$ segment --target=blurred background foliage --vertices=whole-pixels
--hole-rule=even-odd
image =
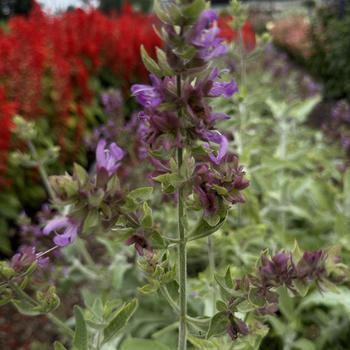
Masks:
[[[220,274],[228,263],[233,267],[233,275],[238,277],[256,263],[257,256],[264,250],[292,249],[296,240],[303,250],[334,246],[348,266],[350,262],[350,171],[348,167],[350,151],[350,64],[350,13],[346,2],[281,11],[278,6],[247,6],[249,16],[242,32],[243,43],[232,29],[224,7],[219,25],[230,44],[230,53],[221,64],[242,88],[233,100],[218,101],[216,107],[232,116],[230,120],[221,123],[221,130],[227,134],[246,169],[252,186],[246,191],[246,203],[233,211],[226,223],[215,236],[216,266]],[[30,223],[37,224],[36,212],[47,199],[36,169],[25,167],[25,159],[18,156],[18,151],[25,151],[25,146],[10,140],[12,128],[11,117],[14,111],[35,122],[39,127],[38,150],[59,144],[60,156],[48,164],[49,174],[61,173],[75,161],[92,165],[91,141],[98,126],[110,130],[117,125],[116,141],[132,148],[137,142],[132,128],[122,130],[126,133],[122,141],[120,129],[129,123],[135,105],[128,92],[131,82],[147,80],[139,55],[139,47],[142,42],[151,54],[160,43],[152,28],[154,15],[141,13],[118,1],[100,1],[100,10],[75,10],[50,18],[34,4],[30,13],[24,2],[1,1],[2,16],[8,18],[7,5],[12,15],[26,13],[27,17],[15,16],[3,21],[0,33],[0,153],[1,157],[0,224],[0,252],[8,256],[22,244],[34,238],[24,230],[19,215],[24,210]],[[260,329],[257,336],[239,340],[232,349],[335,350],[348,350],[350,340],[350,287],[344,283],[338,292],[313,293],[304,300],[281,298],[279,314],[267,317],[269,328]],[[56,258],[59,268],[45,273],[59,282],[59,291],[70,299],[61,312],[71,316],[71,305],[78,301],[93,309],[95,294],[102,291],[102,295],[110,293],[118,300],[135,296],[136,288],[144,283],[144,277],[138,269],[133,250],[113,241],[113,237],[99,237],[98,244],[92,243],[87,247],[94,252],[95,264],[91,263],[81,247],[72,246]],[[153,294],[142,298],[140,307],[128,328],[128,340],[122,344],[122,350],[142,348],[173,350],[176,339],[173,314],[164,301],[160,302]],[[49,349],[51,341],[57,338],[55,331],[43,318],[31,319],[31,324],[2,308],[0,312],[0,349]],[[210,314],[212,288],[209,274],[206,242],[197,242],[189,245],[189,272],[191,277],[190,313],[200,309]],[[101,94],[110,89],[119,89],[124,101],[122,116],[118,112],[113,119],[101,100]],[[168,215],[155,218],[165,227],[173,228],[174,207],[165,200],[163,204]],[[207,349],[231,349],[231,344],[211,342],[205,345]],[[150,1],[131,2],[138,10],[149,11]],[[142,172],[142,167],[135,155],[129,166]],[[44,283],[46,276],[39,276],[40,283]],[[199,348],[193,340],[192,349]],[[153,207],[161,204],[160,197]],[[1,337],[10,333],[14,337]]]

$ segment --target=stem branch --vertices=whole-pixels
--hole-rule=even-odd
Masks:
[[[31,153],[37,164],[40,175],[44,185],[51,200],[55,200],[55,195],[53,190],[49,181],[49,178],[43,163],[42,162],[32,141],[28,140],[27,143],[29,149]]]
[[[19,296],[25,300],[30,304],[33,306],[38,306],[39,304],[36,300],[31,297],[19,287],[18,288],[17,284],[12,282],[13,281],[8,281],[8,284],[11,289]],[[52,313],[49,313],[45,315],[58,327],[68,336],[72,338],[74,334],[74,332],[62,321]]]

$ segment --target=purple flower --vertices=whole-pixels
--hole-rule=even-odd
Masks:
[[[48,257],[44,258],[40,258],[36,252],[36,248],[33,246],[23,246],[18,253],[17,253],[11,258],[10,265],[14,270],[18,271],[30,266],[34,261],[38,262],[39,267],[46,267],[49,261]]]
[[[214,214],[220,208],[220,202],[224,199],[232,204],[243,203],[244,199],[240,191],[249,186],[249,182],[244,177],[245,174],[242,167],[238,165],[238,159],[236,155],[232,153],[227,153],[227,149],[226,145],[227,139],[225,138],[226,141],[223,141],[222,151],[219,150],[218,157],[211,154],[204,158],[202,163],[199,163],[195,169],[193,181],[194,183],[194,191],[197,195],[204,209],[204,212],[206,216]],[[207,161],[209,157],[210,162]],[[217,191],[219,187],[221,190]]]
[[[219,198],[215,192],[209,189],[205,186],[194,185],[194,192],[197,194],[200,201],[204,209],[204,216],[209,217],[209,216],[214,214],[218,211],[219,207]]]
[[[186,108],[194,126],[195,134],[205,141],[206,141],[206,135],[210,130],[214,128],[216,121],[220,120],[229,119],[229,117],[224,113],[213,112],[212,109],[208,103],[207,97],[214,97],[211,92],[229,95],[232,90],[232,84],[228,85],[226,89],[219,84],[227,84],[225,83],[216,83],[214,80],[219,77],[220,72],[218,68],[214,68],[208,75],[201,79],[198,79],[195,85],[189,84],[185,86],[183,97]]]
[[[54,243],[59,246],[62,247],[66,246],[73,242],[76,239],[79,227],[80,226],[78,222],[72,218],[64,217],[58,217],[53,219],[47,223],[43,230],[43,235],[48,235],[52,232],[57,230],[63,232],[61,234],[57,234],[54,238]]]
[[[261,258],[261,266],[259,269],[259,274],[262,281],[264,285],[268,285],[268,286],[277,284],[281,283],[285,283],[286,285],[290,285],[292,277],[293,269],[291,262],[291,258],[290,254],[285,253],[281,252],[272,257],[271,260],[264,254]]]
[[[131,87],[132,94],[133,94],[138,102],[145,108],[155,108],[160,105],[163,101],[164,97],[163,92],[163,84],[161,79],[150,73],[150,78],[152,85],[136,84]]]
[[[236,341],[239,335],[245,336],[248,335],[249,331],[248,327],[245,322],[236,317],[232,316],[230,316],[227,328],[227,332],[230,337],[232,341]]]
[[[115,143],[110,144],[109,148],[106,148],[106,141],[102,139],[99,142],[96,149],[97,172],[107,172],[108,176],[112,176],[116,171],[120,165],[120,161],[124,156],[124,151]]]
[[[229,82],[214,82],[212,87],[209,93],[210,96],[215,97],[221,96],[221,95],[227,98],[231,97],[234,94],[238,92],[238,87],[237,83],[233,80]]]
[[[153,111],[149,113],[140,112],[139,117],[144,127],[142,131],[142,141],[152,148],[160,145],[157,142],[160,137],[164,135],[168,136],[167,138],[163,138],[161,146],[168,150],[175,142],[178,145],[180,144],[180,135],[179,131],[181,126],[180,121],[176,113],[168,111],[163,112]],[[174,142],[170,142],[169,135],[173,140]]]
[[[126,244],[129,245],[134,245],[135,248],[139,256],[144,256],[144,249],[149,250],[150,250],[150,246],[146,239],[145,238],[143,233],[139,234],[135,234],[130,237],[127,241]]]
[[[201,15],[197,22],[194,26],[190,36],[190,42],[198,48],[199,57],[205,61],[209,61],[214,58],[224,55],[227,51],[227,47],[221,43],[225,40],[219,37],[220,30],[215,24],[217,19],[217,15],[215,11],[211,10],[205,10]]]
[[[208,150],[209,156],[212,162],[216,164],[220,164],[224,157],[227,153],[228,149],[228,141],[226,137],[221,134],[217,131],[213,131],[211,132],[207,132],[205,136],[206,139],[219,145],[219,150],[216,156],[214,155],[212,150],[211,149],[209,144],[205,144],[204,147]]]
[[[296,266],[296,274],[298,279],[310,281],[315,280],[321,279],[325,275],[326,271],[324,266],[326,255],[324,251],[320,250],[319,251],[309,252],[304,252],[303,256],[299,261]]]
[[[123,106],[123,98],[119,90],[111,90],[104,92],[101,94],[101,98],[102,104],[104,108],[105,113],[111,116],[118,115],[120,114]]]
[[[339,100],[332,109],[331,113],[333,120],[339,123],[343,122],[346,124],[350,124],[350,105],[344,100]]]

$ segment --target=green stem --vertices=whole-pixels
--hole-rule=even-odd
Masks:
[[[209,282],[211,286],[212,292],[212,316],[215,314],[216,310],[216,291],[215,276],[214,278],[215,272],[215,255],[214,244],[214,240],[212,236],[208,236],[208,249],[209,269]]]
[[[74,336],[74,332],[62,321],[52,313],[49,313],[45,315],[69,337],[73,337]],[[38,306],[39,304],[38,302],[31,297],[26,293],[19,287],[14,283],[8,280],[8,284],[11,289],[30,304],[34,306]]]
[[[240,56],[240,66],[241,80],[241,84],[245,86],[246,80],[246,67],[245,52],[243,36],[242,27],[239,31],[239,38]]]
[[[79,238],[76,241],[76,242],[78,249],[83,257],[85,261],[88,265],[93,266],[95,265],[94,261],[91,256],[86,246],[86,242]]]
[[[287,154],[288,136],[288,125],[284,119],[280,122],[280,129],[279,152],[279,156],[282,161],[286,161],[285,160]],[[287,205],[286,190],[283,181],[285,173],[284,169],[282,169],[281,172],[279,179],[280,179],[281,203],[280,201],[282,207],[285,207]],[[284,209],[280,214],[279,218],[282,229],[282,232],[285,239],[286,237],[287,223],[287,219],[286,212]]]
[[[186,350],[187,346],[187,327],[186,323],[187,311],[187,262],[186,241],[184,219],[185,221],[184,195],[184,191],[181,185],[177,192],[178,198],[177,212],[178,230],[178,237],[179,241],[178,248],[178,262],[179,294],[179,327],[178,350]],[[178,175],[180,178],[180,171],[183,161],[183,149],[179,146],[177,149],[177,169]],[[182,94],[181,83],[181,75],[177,75],[177,94],[180,99]],[[181,114],[179,112],[179,118],[181,118]]]
[[[42,162],[32,141],[28,140],[27,143],[29,149],[31,153],[37,164],[40,175],[42,179],[44,185],[51,200],[55,200],[55,195],[53,190],[50,184],[48,175]]]
[[[179,307],[172,297],[171,296],[166,286],[164,286],[164,285],[160,287],[160,291],[163,296],[167,301],[174,311],[178,314],[179,314]],[[186,317],[187,321],[192,322],[198,324],[208,324],[208,319],[199,319],[195,317],[192,317],[188,315]]]

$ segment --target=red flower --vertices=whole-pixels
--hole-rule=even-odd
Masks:
[[[15,103],[9,102],[6,98],[4,89],[0,86],[0,186],[5,184],[6,180],[2,177],[6,173],[7,167],[7,157],[11,135],[11,130],[13,126],[12,121],[13,116],[16,112],[16,108]]]
[[[234,19],[230,16],[221,16],[218,21],[218,25],[220,29],[220,36],[224,38],[229,42],[233,41],[237,41],[239,37],[238,32],[233,30],[230,24]],[[251,23],[247,20],[244,24],[242,28],[242,33],[244,46],[247,51],[250,51],[254,49],[256,45],[256,36]]]
[[[73,156],[80,147],[85,129],[85,111],[98,91],[94,88],[96,79],[112,79],[106,83],[113,84],[118,83],[127,91],[133,81],[148,78],[140,56],[140,47],[142,43],[150,54],[155,55],[155,47],[162,43],[152,28],[156,17],[134,12],[129,5],[119,16],[108,17],[97,10],[91,9],[87,12],[80,9],[57,16],[49,16],[42,12],[39,6],[35,6],[28,17],[12,17],[8,23],[9,31],[0,30],[0,81],[7,94],[7,100],[16,103],[18,113],[28,119],[39,118],[46,118],[52,131],[52,135],[62,148],[64,160],[69,154]],[[5,159],[8,149],[7,138],[2,138],[0,142],[7,145],[0,147],[1,158]],[[8,102],[0,101],[0,111],[9,108]],[[6,118],[1,116],[1,124],[9,125],[8,112]]]

